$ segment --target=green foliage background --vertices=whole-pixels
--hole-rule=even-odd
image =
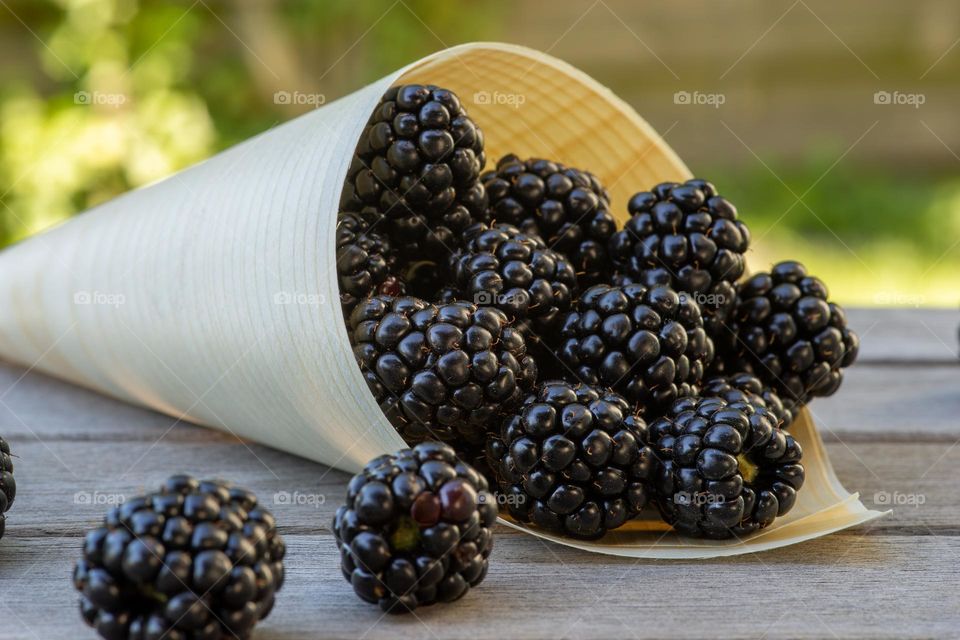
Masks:
[[[157,180],[291,117],[308,107],[275,103],[277,90],[300,90],[336,98],[411,60],[454,42],[497,39],[524,40],[527,26],[511,19],[527,6],[527,17],[554,5],[498,0],[459,2],[368,0],[225,2],[166,2],[126,0],[20,0],[0,7],[0,230],[0,244],[13,243],[125,191]],[[696,155],[696,149],[678,148],[700,175],[711,178],[737,205],[753,229],[756,249],[750,260],[755,270],[785,256],[801,258],[829,282],[839,300],[856,304],[955,305],[960,297],[960,185],[955,166],[904,166],[851,160],[831,169],[846,145],[838,141],[817,139],[801,154],[777,159],[768,168],[727,162],[722,154]],[[587,70],[629,98],[645,78],[587,65]],[[568,36],[566,46],[572,52],[608,36],[589,31]],[[540,37],[549,45],[556,34]]]

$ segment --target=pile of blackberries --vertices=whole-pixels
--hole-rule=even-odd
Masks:
[[[824,285],[797,262],[780,262],[767,273],[745,274],[751,234],[733,204],[702,178],[645,186],[630,198],[620,227],[607,190],[593,173],[552,160],[505,155],[486,173],[482,131],[453,92],[433,86],[405,85],[387,91],[363,132],[342,197],[337,248],[342,304],[359,366],[385,414],[409,444],[441,440],[483,472],[514,518],[565,536],[593,538],[626,523],[650,503],[681,533],[723,538],[749,534],[789,511],[804,480],[800,446],[787,431],[798,410],[814,397],[834,394],[858,352],[858,339]],[[418,598],[369,592],[367,570],[357,592],[390,608],[409,608]],[[348,553],[343,567],[357,577],[356,559]]]

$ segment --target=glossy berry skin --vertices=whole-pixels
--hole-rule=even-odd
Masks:
[[[561,332],[562,345],[558,356],[578,379],[588,384],[611,387],[631,402],[638,403],[646,415],[657,415],[679,397],[693,395],[713,355],[713,346],[704,329],[698,306],[688,298],[682,298],[670,288],[630,284],[620,287],[597,285],[587,290],[579,300],[576,311],[568,314]]]
[[[336,259],[341,305],[347,315],[359,301],[369,296],[389,292],[393,295],[400,295],[405,287],[399,279],[392,275],[398,264],[391,244],[385,236],[369,228],[369,224],[357,213],[341,213],[338,219],[336,237]],[[385,224],[382,231],[387,231]]]
[[[495,221],[512,225],[528,235],[541,237],[550,248],[567,256],[573,265],[581,288],[597,283],[610,268],[606,245],[616,230],[616,222],[609,210],[609,194],[593,174],[545,159],[522,159],[512,154],[500,159],[495,170],[489,171],[481,176],[490,204],[490,215]]]
[[[5,513],[11,508],[16,496],[16,483],[13,474],[14,467],[9,446],[7,442],[0,436],[0,538],[2,538],[5,531]]]
[[[391,613],[401,613],[438,602],[452,602],[462,597],[485,578],[493,544],[492,529],[498,514],[495,497],[489,492],[486,479],[469,465],[459,460],[450,446],[436,442],[424,442],[413,448],[373,459],[349,483],[345,505],[338,507],[332,526],[340,555],[342,573],[359,597]]]
[[[504,312],[509,320],[521,326],[531,339],[549,341],[554,339],[564,313],[569,310],[578,292],[575,271],[570,262],[561,254],[549,249],[539,237],[526,235],[510,225],[499,225],[493,228],[480,228],[471,234],[464,249],[453,256],[450,264],[453,283],[463,298],[481,306],[497,308]]]
[[[724,342],[734,351],[723,354],[723,359],[735,369],[752,372],[779,395],[787,407],[793,410],[809,401],[812,397],[832,395],[842,383],[842,369],[854,363],[859,349],[859,338],[847,325],[845,313],[839,305],[828,301],[828,290],[822,281],[807,274],[806,268],[798,262],[788,261],[776,264],[769,273],[758,273],[740,284],[738,300],[733,321],[729,327],[735,339]]]
[[[501,417],[517,407],[535,383],[537,371],[534,361],[528,354],[524,337],[509,325],[504,314],[497,309],[459,302],[437,306],[412,297],[391,298],[382,296],[365,300],[353,310],[348,327],[355,354],[370,388],[385,414],[407,443],[412,444],[431,439],[456,443],[458,447],[482,447],[487,432]]]
[[[782,429],[790,428],[794,417],[792,411],[786,407],[775,391],[763,384],[760,379],[749,373],[739,373],[731,375],[710,377],[701,386],[701,396],[706,397],[717,397],[723,399],[729,403],[740,402],[750,402],[757,406],[765,407],[773,416]]]
[[[629,201],[628,208],[631,218],[610,240],[608,246],[617,271],[630,280],[651,286],[667,286],[693,297],[700,306],[708,332],[712,335],[725,323],[735,304],[734,284],[744,273],[745,263],[744,255],[750,244],[750,234],[745,224],[739,220],[735,206],[718,194],[716,188],[705,180],[693,179],[683,183],[663,182],[651,190],[637,193]]]
[[[74,567],[74,587],[81,593],[80,608],[84,620],[107,640],[137,640],[167,638],[192,639],[251,638],[254,626],[271,612],[277,591],[283,586],[285,545],[271,513],[259,506],[255,494],[221,481],[198,481],[188,475],[171,476],[157,492],[133,498],[107,513],[102,527],[90,531],[85,538],[82,557]]]
[[[648,482],[652,479],[656,461],[647,443],[647,425],[622,396],[586,385],[550,380],[539,385],[516,414],[505,419],[499,437],[491,437],[487,446],[488,462],[498,481],[511,515],[520,521],[529,522],[561,535],[579,538],[596,538],[636,516],[649,500]]]
[[[651,445],[660,461],[654,484],[657,504],[665,520],[681,533],[716,538],[728,538],[746,535],[765,527],[791,510],[804,480],[801,447],[790,434],[776,426],[776,419],[767,409],[748,402],[728,403],[720,398],[683,398],[674,403],[669,413],[651,423],[649,429]]]
[[[460,232],[473,222],[486,220],[487,197],[479,176],[485,162],[483,133],[468,116],[459,99],[452,91],[429,85],[410,84],[391,88],[384,95],[361,135],[341,200],[341,210],[372,210],[388,217],[391,240],[412,258],[427,256],[445,258],[460,244]]]

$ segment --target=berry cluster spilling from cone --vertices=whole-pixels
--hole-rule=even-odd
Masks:
[[[769,526],[792,509],[805,479],[801,446],[788,432],[797,412],[815,397],[834,394],[858,352],[858,339],[824,285],[796,261],[785,261],[751,277],[745,268],[752,235],[733,204],[705,179],[637,186],[619,225],[607,190],[588,167],[572,167],[556,160],[506,155],[485,171],[484,135],[452,91],[433,86],[405,85],[387,91],[362,134],[341,199],[337,248],[341,301],[358,366],[385,415],[410,446],[434,440],[477,468],[511,518],[561,536],[593,540],[647,511],[657,513],[681,535],[738,538]],[[371,554],[364,543],[354,552],[361,499],[348,495],[352,507],[337,516],[345,573],[359,594],[389,610],[410,609],[423,599],[413,587],[401,591],[421,558],[398,552],[390,543],[411,516],[407,506],[377,515],[376,561],[364,568],[357,561]],[[390,491],[409,494],[421,454],[405,454],[403,461],[378,461],[355,480],[358,490],[403,472],[404,482]],[[440,600],[444,594],[426,589],[426,601]]]

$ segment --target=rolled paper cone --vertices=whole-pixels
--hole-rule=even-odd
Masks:
[[[340,99],[268,131],[158,183],[130,192],[0,253],[0,357],[183,420],[216,428],[348,471],[356,471],[371,457],[402,448],[404,443],[379,410],[352,355],[339,302],[335,262],[335,228],[341,191],[360,132],[387,87],[417,81],[455,90],[485,134],[488,159],[511,153],[549,158],[592,171],[610,188],[614,212],[625,218],[625,202],[635,189],[691,176],[681,160],[630,107],[592,79],[563,62],[529,49],[492,42],[458,46],[431,55]],[[751,552],[804,540],[878,517],[839,485],[806,411],[793,429],[804,448],[808,480],[793,511],[768,529],[747,539],[713,543],[670,535],[654,520],[640,520],[598,542],[584,543],[556,538],[524,528],[538,535],[587,550],[641,557],[699,557]]]

